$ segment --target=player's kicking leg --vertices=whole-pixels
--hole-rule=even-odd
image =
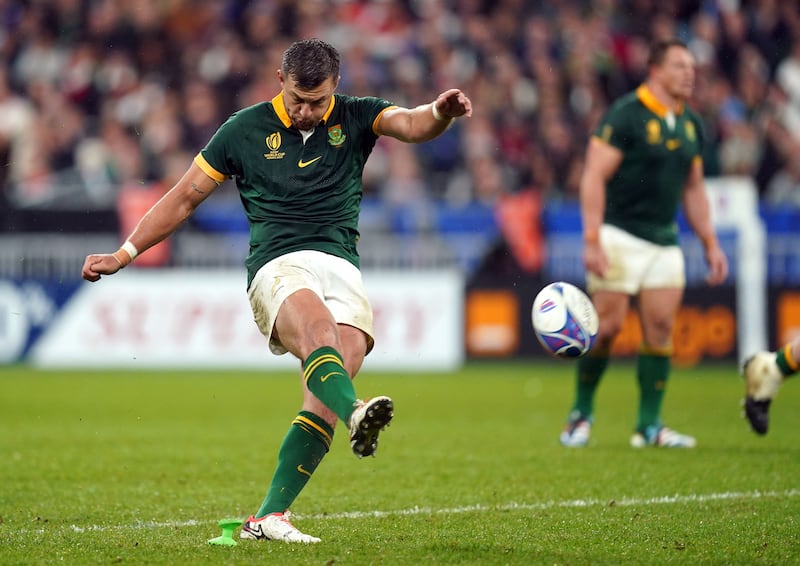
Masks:
[[[354,454],[360,458],[373,455],[377,449],[379,433],[390,423],[393,416],[393,402],[389,397],[381,396],[360,402],[350,417],[350,443]]]

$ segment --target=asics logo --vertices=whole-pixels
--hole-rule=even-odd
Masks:
[[[302,159],[298,161],[298,167],[300,168],[304,168],[312,164],[318,160],[321,159],[321,155],[316,157],[308,161],[303,161]]]
[[[324,382],[323,383],[330,377],[334,375],[345,375],[340,372],[339,372],[333,371],[335,372],[331,372],[325,375],[320,378],[320,382]]]

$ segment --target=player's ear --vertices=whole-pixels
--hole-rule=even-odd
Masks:
[[[281,86],[281,88],[283,88],[285,81],[281,69],[277,69],[276,74],[277,77]]]

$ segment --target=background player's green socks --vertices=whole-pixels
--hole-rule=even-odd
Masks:
[[[304,371],[304,379],[310,391],[342,420],[349,426],[349,420],[355,407],[357,400],[354,388],[350,377],[344,367],[342,357],[333,347],[321,347],[310,354],[303,365]]]
[[[265,499],[255,517],[259,518],[272,513],[283,512],[289,507],[308,481],[330,447],[334,431],[325,421],[315,414],[302,410],[292,423],[279,451],[277,465]]]
[[[637,360],[637,376],[640,387],[640,399],[638,421],[636,429],[643,434],[648,426],[659,424],[662,403],[671,366],[670,356],[662,352],[644,350],[639,353]]]
[[[607,354],[597,357],[589,355],[583,357],[578,360],[576,372],[576,397],[572,412],[578,411],[582,417],[588,417],[592,415],[593,411],[593,405],[596,389],[609,363],[609,356]]]

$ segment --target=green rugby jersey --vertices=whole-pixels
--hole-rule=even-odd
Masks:
[[[335,93],[322,121],[304,144],[301,132],[292,126],[281,93],[276,98],[236,111],[219,129],[195,158],[195,163],[212,178],[219,182],[234,176],[250,227],[250,248],[246,263],[249,287],[256,272],[267,262],[283,254],[300,250],[316,250],[341,257],[360,267],[357,248],[359,215],[362,196],[362,174],[366,161],[378,138],[375,128],[380,115],[394,105],[386,100],[370,97],[359,98]]]
[[[667,108],[658,101],[646,86],[642,85],[637,90],[618,99],[609,109],[595,132],[595,137],[623,151],[623,159],[618,169],[606,185],[606,205],[604,222],[618,227],[636,236],[661,245],[673,245],[678,243],[678,231],[676,217],[691,166],[695,159],[701,159],[703,140],[702,124],[696,114],[683,105],[674,117],[674,125],[671,129],[667,120]]]

